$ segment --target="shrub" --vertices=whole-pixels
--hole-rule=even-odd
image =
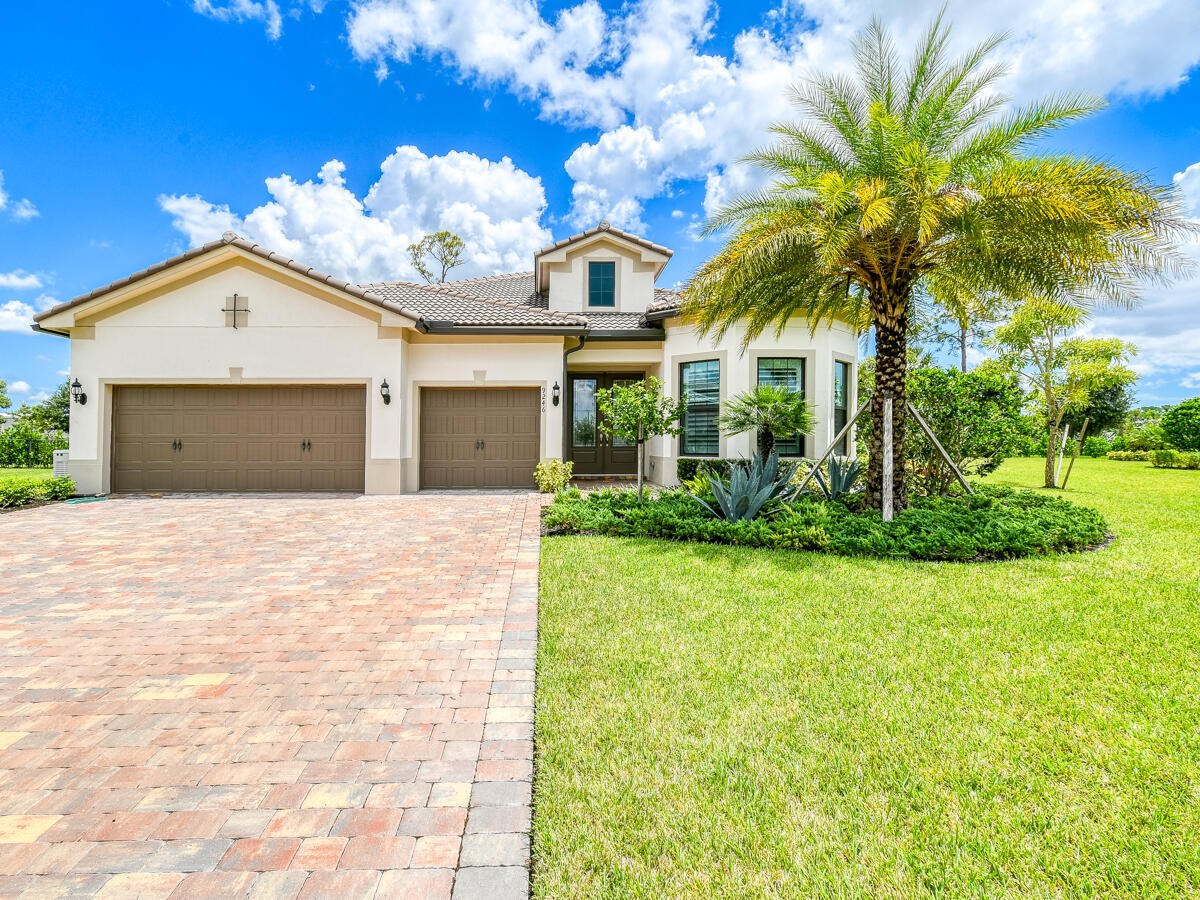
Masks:
[[[28,423],[17,421],[0,434],[0,467],[37,468],[51,466],[53,461],[53,451],[57,449],[67,449],[68,441],[65,436],[58,434],[48,437]]]
[[[1160,450],[1150,453],[1150,461],[1154,467],[1165,468],[1200,469],[1200,452],[1185,452],[1174,450]]]
[[[1151,460],[1152,455],[1155,451],[1114,450],[1107,453],[1106,458],[1111,460],[1122,461],[1136,461],[1145,462]]]
[[[941,369],[930,366],[909,371],[907,382],[908,399],[921,414],[957,467],[966,475],[986,475],[996,469],[1004,459],[1018,451],[1025,441],[1025,422],[1022,412],[1022,394],[1016,378],[985,367],[964,373],[956,369]],[[911,469],[911,484],[924,494],[946,494],[957,485],[957,479],[945,460],[913,420],[909,422],[907,454]]]
[[[563,490],[569,485],[573,471],[573,462],[556,459],[550,459],[539,462],[534,471],[534,479],[541,493],[557,493]]]
[[[544,524],[549,534],[587,533],[620,536],[661,538],[784,549],[825,551],[845,555],[934,560],[978,560],[1011,558],[1082,549],[1099,544],[1105,537],[1107,524],[1097,512],[1048,495],[995,487],[980,487],[975,495],[918,498],[891,522],[885,524],[877,511],[862,510],[856,498],[845,502],[822,500],[808,494],[782,506],[781,510],[768,518],[734,522],[713,517],[691,496],[681,491],[664,492],[659,498],[640,504],[626,492],[598,491],[579,501],[560,498],[546,510]]]
[[[1147,451],[1161,449],[1165,449],[1167,443],[1164,430],[1160,425],[1148,424],[1142,427],[1130,430],[1125,436],[1125,448],[1131,451]]]
[[[1200,398],[1194,398],[1182,402],[1168,411],[1163,418],[1161,428],[1166,440],[1181,450],[1200,450]]]
[[[1101,436],[1089,436],[1084,441],[1081,452],[1083,456],[1094,458],[1101,458],[1106,456],[1110,449],[1110,443]]]
[[[707,458],[678,458],[677,463],[677,478],[681,483],[693,480],[701,471],[709,475],[715,474],[721,475],[727,472],[729,464],[741,462],[741,460],[733,459]]]
[[[15,478],[0,482],[0,508],[14,508],[41,501],[61,500],[72,495],[75,490],[75,484],[71,478]]]

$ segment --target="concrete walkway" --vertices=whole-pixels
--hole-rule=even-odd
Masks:
[[[121,499],[0,514],[0,897],[287,897],[522,898],[527,897],[539,511],[538,495],[439,494],[386,498],[240,497]]]

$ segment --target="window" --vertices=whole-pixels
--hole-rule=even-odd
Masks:
[[[574,378],[573,383],[572,422],[572,443],[574,447],[591,448],[596,446],[597,406],[596,400],[597,380],[593,378]]]
[[[833,401],[834,423],[834,432],[835,436],[844,428],[848,420],[849,383],[850,379],[850,364],[842,361],[834,361],[834,391]],[[848,434],[838,443],[836,453],[842,456],[848,455]]]
[[[592,307],[615,307],[615,261],[590,261],[588,265],[588,305]]]
[[[719,432],[717,426],[720,386],[720,366],[719,359],[680,363],[681,395],[686,398],[687,407],[683,419],[683,428],[680,445],[681,456],[717,456],[719,452]]]
[[[780,386],[790,391],[800,392],[803,396],[805,389],[804,358],[759,358],[757,364],[757,379],[759,384]],[[805,435],[797,433],[787,438],[776,440],[776,450],[780,456],[804,456],[806,447]]]

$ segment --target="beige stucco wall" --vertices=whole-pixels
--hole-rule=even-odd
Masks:
[[[515,335],[501,340],[488,336],[442,336],[413,334],[407,345],[404,406],[411,411],[404,426],[402,442],[404,482],[407,490],[416,490],[419,482],[420,448],[420,392],[422,387],[537,387],[542,393],[541,434],[541,458],[562,458],[562,406],[553,406],[552,389],[555,382],[561,382],[564,342],[562,337],[529,335]]]
[[[114,385],[143,383],[170,384],[338,383],[367,385],[367,451],[366,488],[369,493],[389,493],[402,490],[402,426],[407,410],[403,397],[385,406],[379,394],[379,384],[385,377],[394,388],[403,383],[404,335],[409,320],[377,310],[359,308],[343,295],[315,296],[311,287],[256,263],[234,261],[198,277],[184,280],[142,303],[134,298],[90,319],[85,313],[75,323],[71,345],[71,378],[78,378],[89,398],[87,405],[71,404],[70,470],[81,493],[106,492],[110,488],[111,398]],[[226,298],[235,292],[248,299],[249,327],[234,329],[225,325]]]
[[[587,288],[587,264],[591,261],[614,261],[616,276],[616,307],[606,307],[601,311],[632,312],[644,312],[652,299],[656,274],[666,262],[667,257],[650,251],[631,248],[616,239],[601,237],[577,247],[565,248],[554,257],[556,261],[549,263],[549,305],[552,310],[563,312],[578,312],[586,310]]]
[[[732,328],[719,342],[702,335],[683,319],[674,318],[665,321],[666,339],[663,345],[661,375],[667,394],[679,397],[679,364],[686,361],[715,358],[721,361],[721,402],[754,386],[757,375],[757,360],[760,356],[805,357],[808,398],[813,406],[817,421],[815,432],[809,439],[807,451],[810,456],[823,452],[833,436],[833,367],[835,359],[851,363],[851,406],[854,380],[857,376],[857,338],[851,327],[841,322],[820,325],[814,335],[805,319],[793,320],[778,338],[771,329],[751,342],[743,352],[744,327]],[[661,437],[649,442],[647,476],[658,483],[676,484],[676,462],[679,456],[679,438]],[[749,456],[753,451],[753,435],[742,435],[720,437],[720,457]]]

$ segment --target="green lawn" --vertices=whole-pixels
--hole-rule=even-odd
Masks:
[[[1157,470],[1140,463],[1079,460],[1066,497],[1102,510],[1118,535],[1117,543],[1103,551],[1015,562],[976,564],[895,562],[643,540],[584,537],[546,538],[542,549],[533,879],[537,897],[1032,897],[1200,895],[1200,471]],[[989,480],[1031,487],[1040,482],[1040,460],[1012,460]]]
[[[36,477],[37,478],[50,478],[52,475],[52,468],[0,468],[0,482],[20,478]]]

